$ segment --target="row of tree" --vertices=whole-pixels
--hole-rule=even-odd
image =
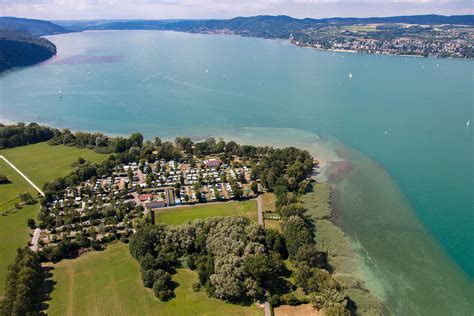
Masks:
[[[39,307],[38,298],[42,280],[42,273],[41,261],[38,255],[27,247],[22,249],[18,249],[17,255],[14,263],[8,267],[8,271],[5,286],[5,292],[4,296],[0,301],[0,315],[36,315]]]
[[[31,123],[27,125],[23,123],[19,123],[15,125],[6,125],[0,124],[0,149],[11,148],[31,144],[50,140],[52,138],[56,135],[60,133],[60,131],[49,127],[41,126],[35,123]]]
[[[275,188],[276,202],[276,209],[283,219],[281,225],[289,256],[296,268],[294,277],[296,285],[302,288],[305,294],[309,295],[311,302],[315,309],[324,309],[326,315],[350,315],[355,309],[351,301],[344,293],[340,286],[332,277],[330,273],[332,269],[327,260],[327,253],[319,251],[314,238],[315,229],[313,220],[306,214],[306,210],[299,201],[299,196],[293,192],[289,192],[285,186],[280,186]],[[277,295],[273,295],[270,300],[273,305],[277,305],[281,302],[281,298]]]

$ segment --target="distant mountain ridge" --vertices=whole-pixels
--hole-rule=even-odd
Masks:
[[[319,26],[326,24],[348,25],[362,23],[395,23],[416,24],[437,25],[441,24],[460,25],[474,25],[474,15],[465,15],[447,16],[430,14],[430,15],[399,16],[387,17],[351,18],[342,18],[338,17],[318,19],[309,18],[299,19],[283,15],[275,16],[265,15],[246,17],[237,17],[230,19],[185,20],[102,20],[68,21],[53,21],[57,24],[76,31],[89,30],[136,30],[140,29],[147,30],[166,30],[189,31],[206,28],[210,30],[227,28],[233,31],[237,31],[245,29],[254,29],[258,27],[271,28],[277,33],[279,29],[283,30],[288,29],[300,29]]]
[[[54,21],[64,27],[78,31],[93,30],[169,30],[182,32],[212,34],[230,34],[251,37],[271,39],[288,39],[295,45],[328,50],[341,50],[374,54],[431,56],[470,59],[474,58],[472,30],[474,25],[474,15],[463,15],[453,16],[429,15],[358,18],[336,18],[314,19],[310,18],[298,19],[284,15],[276,16],[263,15],[248,17],[239,17],[223,20],[216,19],[206,20],[103,20],[81,21]]]
[[[19,31],[27,32],[33,36],[40,36],[65,33],[71,32],[70,31],[61,26],[48,21],[34,19],[30,19],[13,17],[0,17],[0,28],[7,29],[13,29]]]

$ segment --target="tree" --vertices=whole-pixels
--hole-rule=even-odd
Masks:
[[[141,147],[143,144],[143,139],[144,139],[142,134],[140,133],[134,133],[129,137],[129,141],[131,145],[130,147],[134,146]]]
[[[257,182],[253,181],[250,186],[250,188],[253,192],[255,194],[259,193],[258,192],[258,186]]]
[[[161,146],[162,142],[160,138],[159,137],[155,137],[154,142],[155,145],[157,146]]]
[[[165,301],[169,299],[173,294],[173,292],[171,288],[172,283],[171,279],[171,275],[167,272],[159,269],[155,271],[155,275],[154,276],[155,280],[153,284],[153,291],[156,297],[162,301]]]
[[[38,255],[30,250],[28,247],[17,250],[17,255],[14,263],[8,267],[8,271],[5,284],[5,292],[3,297],[0,301],[0,315],[34,315],[38,314],[37,305],[35,304],[35,299],[41,285],[41,273],[42,275],[41,261]]]
[[[27,224],[30,229],[35,229],[36,227],[36,225],[34,219],[29,218],[27,221]]]
[[[275,265],[269,256],[265,254],[257,254],[254,256],[249,257],[245,263],[246,272],[253,276],[259,284],[263,284],[265,280],[270,279],[275,272]]]
[[[19,194],[19,198],[25,203],[27,204],[31,204],[35,202],[34,198],[32,196],[29,192],[25,192],[27,193],[23,193]]]
[[[299,248],[294,259],[299,262],[303,262],[311,267],[327,267],[327,254],[322,252],[318,251],[316,246],[311,244],[305,244]]]
[[[283,230],[283,234],[287,246],[288,252],[290,256],[295,256],[299,248],[305,244],[312,243],[313,241],[311,233],[307,225],[304,220],[300,217],[296,216],[290,216],[282,225]]]
[[[151,269],[149,270],[142,270],[141,276],[144,286],[148,288],[152,288],[155,281],[155,271]]]
[[[6,184],[10,183],[9,179],[3,174],[0,174],[0,184]]]

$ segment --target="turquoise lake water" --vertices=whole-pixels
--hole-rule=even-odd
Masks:
[[[474,119],[474,65],[472,61],[394,57],[325,52],[295,47],[283,41],[151,31],[116,31],[65,34],[47,37],[58,46],[58,55],[49,61],[36,66],[11,71],[0,76],[0,119],[31,121],[78,130],[100,131],[112,134],[129,134],[138,130],[148,137],[160,136],[173,138],[178,135],[201,137],[208,135],[238,135],[243,140],[277,142],[283,135],[290,143],[310,146],[322,136],[341,157],[352,161],[352,171],[335,185],[335,203],[342,215],[338,223],[350,237],[376,279],[371,287],[386,300],[390,313],[403,315],[420,314],[433,315],[472,314],[474,267],[474,163],[473,125],[467,127],[466,122]]]

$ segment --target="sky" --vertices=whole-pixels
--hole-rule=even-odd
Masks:
[[[357,17],[429,14],[433,13],[446,15],[473,14],[474,10],[474,0],[246,0],[240,1],[228,0],[86,0],[1,0],[0,16],[12,16],[52,20],[78,19],[178,19],[231,18],[237,16],[249,16],[265,14],[272,15],[288,15],[299,18],[310,17],[314,18],[329,17]]]

